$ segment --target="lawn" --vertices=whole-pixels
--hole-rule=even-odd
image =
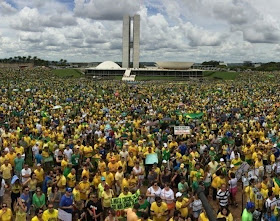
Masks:
[[[81,72],[79,70],[73,69],[55,69],[52,71],[56,76],[64,78],[69,77],[77,78],[82,76]]]
[[[203,73],[204,77],[215,78],[220,78],[224,80],[235,80],[239,73],[235,72],[218,71],[206,71]]]

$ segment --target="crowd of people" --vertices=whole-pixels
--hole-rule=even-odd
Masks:
[[[51,221],[67,219],[60,217],[60,213],[72,220],[89,221],[112,221],[117,220],[142,221],[178,221],[211,220],[205,210],[207,206],[212,209],[215,216],[219,220],[231,221],[236,220],[248,221],[257,220],[274,221],[279,217],[278,202],[280,191],[280,132],[279,73],[274,73],[272,78],[265,73],[241,73],[236,81],[215,82],[149,82],[123,83],[119,81],[94,81],[89,78],[59,78],[47,69],[12,70],[2,69],[0,83],[0,145],[1,149],[0,164],[0,221],[16,220]],[[135,195],[140,192],[132,207],[119,210],[111,207],[112,199]],[[253,177],[243,172],[241,180],[237,174],[238,168],[246,162],[254,172]],[[175,135],[173,126],[189,126],[183,134]],[[196,191],[200,187],[209,201],[203,203]],[[155,162],[147,165],[146,160],[150,154],[156,155]]]

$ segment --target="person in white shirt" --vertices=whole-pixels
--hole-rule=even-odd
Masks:
[[[9,188],[8,187],[5,182],[5,181],[1,176],[0,179],[0,186],[1,184],[0,189],[0,205],[2,205],[3,201],[3,197],[5,193],[5,188]]]
[[[128,152],[124,146],[121,152],[120,150],[120,156],[125,158],[126,162],[129,154],[128,153]]]
[[[268,198],[265,203],[265,208],[268,210],[274,211],[274,209],[277,204],[276,198],[273,192],[273,191],[270,190],[268,193]]]
[[[33,159],[35,159],[35,157],[38,153],[39,155],[39,144],[37,141],[36,144],[32,147]]]
[[[22,183],[25,183],[31,176],[32,171],[31,170],[28,166],[29,165],[25,164],[23,169],[21,171]]]
[[[71,158],[73,153],[72,149],[70,149],[69,145],[67,145],[65,150],[64,150],[63,154],[66,155],[67,158],[69,162],[71,162]]]
[[[161,192],[160,196],[164,203],[165,201],[166,205],[167,203],[168,209],[170,212],[175,208],[175,204],[174,199],[175,199],[173,190],[172,190],[167,182],[166,184],[165,182],[164,187]]]

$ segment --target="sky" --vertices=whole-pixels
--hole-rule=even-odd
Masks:
[[[217,60],[227,62],[242,62],[246,60],[257,62],[279,61],[280,51],[280,0],[145,0],[0,0],[0,58],[5,58],[17,56],[36,56],[43,59],[52,60],[65,59],[70,62],[87,62],[111,60],[120,62],[122,58],[122,17],[127,14],[131,15],[140,14],[141,20],[140,61],[183,61],[200,62],[212,60]]]

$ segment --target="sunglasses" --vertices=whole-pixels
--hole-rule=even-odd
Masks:
[[[154,184],[154,186],[157,186],[157,184]]]
[[[8,206],[6,205],[1,206],[4,208],[5,208]]]

